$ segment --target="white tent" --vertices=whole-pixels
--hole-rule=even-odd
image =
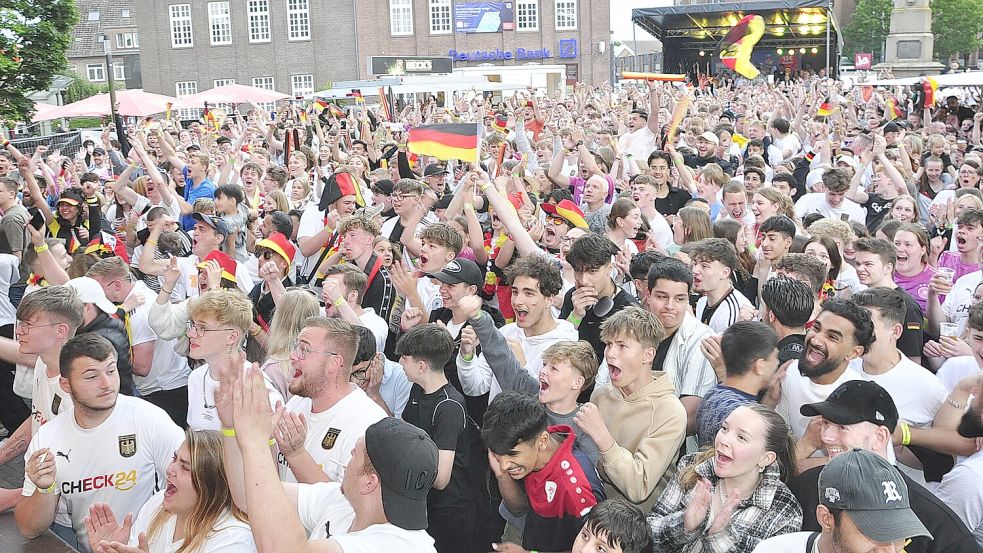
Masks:
[[[983,86],[983,71],[975,71],[971,72],[965,72],[942,74],[932,76],[937,82],[940,88],[945,87],[960,87]],[[910,78],[890,79],[881,79],[855,84],[860,85],[889,86],[905,86],[917,84],[922,80],[922,77],[908,77]]]
[[[480,92],[518,90],[525,89],[526,85],[511,83],[492,82],[480,77],[470,77],[454,75],[440,75],[438,76],[413,76],[385,77],[375,80],[350,81],[333,83],[333,87],[327,90],[316,92],[307,96],[308,99],[340,99],[350,95],[353,90],[360,90],[364,97],[378,96],[378,89],[383,86],[388,94],[390,90],[394,94],[415,94],[444,92],[446,94],[474,89]]]

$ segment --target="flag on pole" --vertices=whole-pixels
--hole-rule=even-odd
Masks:
[[[353,89],[351,93],[346,94],[346,97],[354,97],[356,104],[360,104],[364,103],[364,97],[359,89]]]
[[[932,76],[925,76],[922,85],[925,96],[924,106],[929,107],[934,106],[936,99],[936,92],[938,88],[938,83]]]
[[[381,113],[386,122],[393,122],[393,116],[390,110],[388,98],[385,91],[385,87],[380,87],[378,90],[380,101]]]
[[[751,63],[751,53],[754,47],[764,34],[765,26],[763,18],[758,15],[748,15],[735,24],[721,42],[718,48],[718,56],[722,63],[742,76],[748,79],[753,79],[760,75],[760,71]]]
[[[831,115],[834,109],[831,102],[829,98],[821,103],[816,114],[821,117],[827,117]]]
[[[480,141],[477,124],[439,124],[413,128],[409,132],[407,147],[410,152],[415,154],[432,156],[442,160],[449,160],[454,159],[470,162],[478,162]]]
[[[904,112],[900,108],[897,103],[896,99],[892,97],[887,99],[885,110],[885,115],[888,119],[890,121],[904,117]]]

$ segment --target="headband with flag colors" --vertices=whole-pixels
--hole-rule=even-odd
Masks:
[[[130,262],[124,241],[119,239],[116,235],[102,231],[91,240],[84,250],[84,254],[95,254],[100,258],[119,257],[127,263]]]
[[[455,159],[468,162],[479,162],[479,141],[478,124],[440,124],[417,127],[410,130],[407,145],[408,150],[415,154],[433,156],[440,160],[450,160]]]
[[[590,228],[585,219],[582,211],[570,200],[565,199],[558,202],[555,206],[549,203],[545,203],[541,204],[543,211],[551,215],[555,215],[567,221],[575,227],[585,229]]]
[[[341,171],[333,174],[324,180],[325,184],[319,205],[319,210],[326,211],[332,208],[330,206],[343,197],[351,195],[355,197],[356,204],[360,207],[364,207],[366,203],[361,193],[361,188],[359,184],[351,174],[347,172]]]
[[[922,86],[925,96],[924,106],[927,108],[935,105],[936,99],[936,93],[938,89],[938,84],[936,80],[930,76],[926,76],[922,82]]]
[[[821,103],[816,114],[821,117],[827,117],[832,114],[834,108],[833,108],[830,98],[826,98],[826,100]]]
[[[748,15],[739,21],[728,33],[721,42],[718,48],[718,56],[722,63],[747,79],[753,79],[759,76],[760,72],[751,62],[751,53],[754,47],[764,34],[765,26],[763,18],[758,15]]]
[[[237,282],[235,274],[237,269],[237,265],[236,261],[226,254],[218,250],[214,250],[205,257],[203,261],[197,264],[197,268],[202,269],[207,267],[208,262],[213,260],[217,262],[222,269],[222,278],[233,283]]]
[[[288,264],[292,263],[296,249],[282,233],[274,232],[267,238],[260,241],[254,246],[257,248],[266,248],[276,253],[284,259]]]

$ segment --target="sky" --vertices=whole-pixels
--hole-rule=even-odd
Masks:
[[[611,24],[615,40],[628,41],[632,40],[633,25],[631,21],[631,11],[635,8],[641,8],[667,6],[673,4],[672,0],[611,0]],[[635,30],[637,39],[640,40],[654,38],[640,28]]]

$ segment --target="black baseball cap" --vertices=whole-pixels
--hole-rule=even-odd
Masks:
[[[230,230],[226,222],[222,218],[199,213],[195,213],[191,216],[194,220],[202,223],[212,228],[224,237],[228,237]]]
[[[442,165],[437,163],[433,163],[426,166],[424,170],[424,178],[432,176],[449,174],[449,171]]]
[[[393,194],[395,183],[390,179],[380,179],[371,185],[372,190],[385,195],[389,196]]]
[[[884,127],[883,132],[886,133],[895,133],[900,132],[900,127],[896,122],[892,121],[887,123]]]
[[[475,262],[468,259],[461,258],[457,258],[446,265],[442,271],[435,273],[427,274],[428,277],[436,279],[446,284],[457,284],[463,282],[470,285],[481,286],[484,280],[482,271]]]
[[[438,450],[431,438],[421,429],[400,419],[386,417],[366,428],[364,441],[367,455],[379,476],[384,514],[389,522],[400,528],[408,530],[422,530],[428,528],[427,511],[427,498],[437,475]]]
[[[813,416],[820,415],[834,424],[849,425],[865,422],[887,427],[892,433],[898,424],[899,416],[895,403],[889,393],[876,383],[862,380],[851,380],[840,385],[822,402],[802,405],[799,412],[804,416]]]

